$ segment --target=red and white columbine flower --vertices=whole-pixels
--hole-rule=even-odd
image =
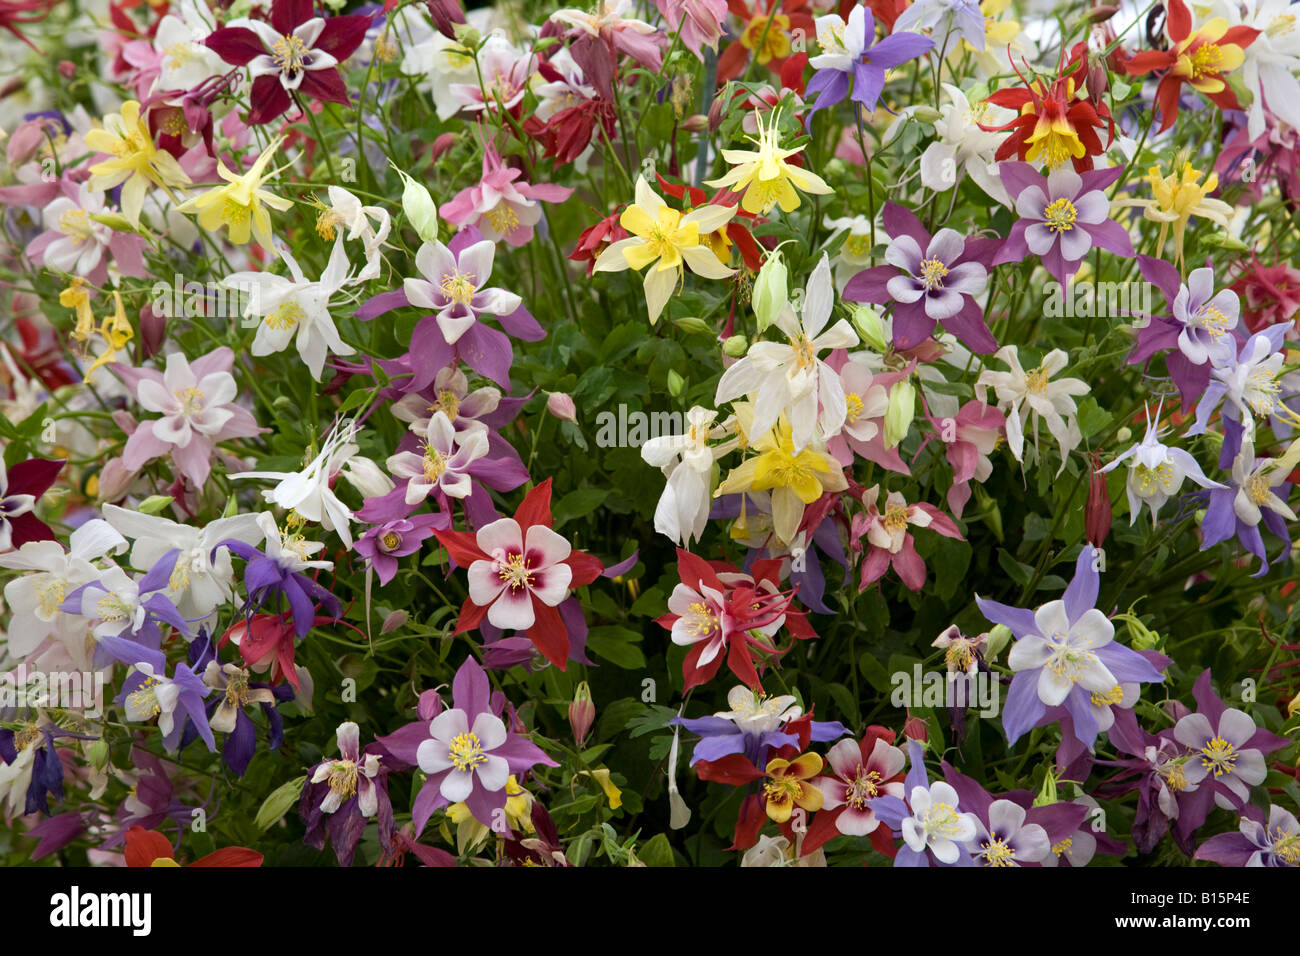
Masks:
[[[963,539],[954,521],[933,505],[925,503],[908,504],[899,492],[889,492],[883,511],[877,505],[881,487],[873,486],[864,493],[863,501],[867,509],[865,514],[855,515],[852,522],[852,534],[855,549],[861,548],[860,539],[865,533],[870,547],[862,563],[860,587],[864,589],[884,575],[891,564],[905,585],[916,592],[924,585],[926,571],[924,561],[916,551],[909,527],[927,528],[950,538]]]
[[[551,482],[550,478],[529,491],[513,518],[501,518],[482,527],[477,533],[435,530],[435,534],[456,564],[469,568],[469,596],[461,610],[457,634],[476,628],[485,616],[495,628],[524,632],[553,664],[564,670],[569,654],[568,633],[557,608],[573,588],[590,584],[604,568],[596,557],[572,549],[568,541],[553,531],[550,509]]]
[[[888,827],[881,828],[869,802],[886,795],[902,798],[905,792],[902,772],[907,760],[902,750],[893,745],[894,733],[886,728],[874,725],[869,727],[861,741],[847,739],[839,741],[827,752],[826,761],[831,773],[817,778],[814,782],[824,795],[823,811],[816,816],[803,843],[803,853],[811,853],[836,835],[871,836],[876,847],[892,856],[893,840]]]

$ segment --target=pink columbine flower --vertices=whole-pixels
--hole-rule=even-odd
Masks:
[[[861,837],[871,835],[881,824],[870,806],[871,801],[882,796],[903,797],[905,789],[901,773],[907,761],[902,750],[892,745],[893,733],[882,727],[873,726],[868,728],[862,740],[845,739],[838,742],[827,752],[826,761],[831,773],[816,778],[815,783],[824,795],[823,809],[828,822],[819,827],[815,821],[805,842],[805,852],[809,852],[837,834]]]
[[[954,516],[960,518],[971,494],[970,483],[972,479],[982,483],[992,474],[991,454],[1005,428],[1006,418],[998,408],[973,399],[964,404],[955,416],[937,418],[927,410],[927,416],[938,434],[926,437],[921,447],[935,436],[946,445],[945,455],[953,470],[953,482],[947,494],[948,505]]]
[[[536,67],[536,57],[516,47],[503,37],[493,34],[487,38],[477,55],[477,74],[481,75],[483,82],[451,83],[448,89],[450,99],[462,109],[469,112],[492,111],[500,109],[511,110],[521,102]]]
[[[146,277],[142,256],[144,241],[141,236],[116,230],[90,217],[112,211],[105,203],[103,193],[92,191],[86,183],[77,184],[65,176],[59,183],[60,195],[43,208],[43,221],[46,229],[27,246],[27,253],[37,265],[86,278],[91,284],[102,286],[106,282],[108,256],[112,257],[120,274],[134,278]]]
[[[373,753],[360,754],[359,726],[350,720],[337,727],[337,740],[340,753],[337,759],[324,761],[317,765],[311,778],[312,785],[328,781],[329,791],[320,805],[320,811],[327,815],[336,812],[349,797],[357,795],[357,808],[364,818],[376,816],[379,808],[379,793],[374,779],[379,773],[380,756]]]
[[[515,518],[502,518],[483,527],[476,534],[476,544],[490,559],[475,561],[468,569],[469,598],[476,606],[486,606],[489,623],[503,630],[528,630],[535,622],[533,598],[549,607],[556,607],[566,597],[574,573],[566,561],[572,552],[570,543],[550,528],[540,524],[529,526],[526,537]]]
[[[442,216],[449,222],[460,227],[475,225],[486,239],[497,241],[503,239],[512,246],[522,246],[531,240],[542,213],[540,202],[562,202],[572,194],[571,188],[548,184],[515,183],[523,172],[505,165],[495,148],[490,145],[485,149],[480,183],[464,189],[441,209]]]
[[[498,288],[485,286],[492,273],[494,263],[495,243],[486,238],[455,253],[440,242],[422,244],[416,255],[416,264],[423,277],[404,279],[404,291],[410,305],[436,310],[436,320],[448,344],[454,344],[472,327],[480,313],[499,316],[512,314],[523,304],[520,295]]]
[[[488,454],[487,428],[483,426],[458,434],[445,412],[437,411],[429,421],[421,455],[414,452],[401,452],[388,458],[387,465],[395,479],[408,479],[404,499],[407,506],[419,504],[436,491],[449,498],[465,499],[472,491],[472,481],[468,470],[470,465]]]
[[[950,538],[963,539],[954,521],[934,506],[926,503],[908,504],[899,492],[889,492],[883,512],[877,506],[881,486],[873,486],[863,494],[866,513],[855,515],[852,522],[852,534],[855,549],[861,548],[860,539],[865,534],[870,545],[862,564],[860,585],[863,589],[880,578],[892,566],[908,589],[919,591],[925,582],[926,568],[923,560],[916,551],[909,527],[928,528]]]
[[[165,371],[114,365],[114,370],[132,390],[138,402],[145,410],[162,414],[161,418],[140,423],[127,441],[122,458],[126,468],[135,473],[154,459],[170,454],[178,472],[198,487],[203,487],[210,470],[210,459],[217,442],[233,438],[252,437],[262,432],[251,413],[234,403],[238,388],[231,372],[235,355],[229,347],[221,347],[191,362],[181,352],[168,355]]]
[[[728,11],[726,0],[655,0],[656,6],[671,28],[670,33],[680,30],[679,43],[703,61],[702,48],[707,47],[716,52]]]

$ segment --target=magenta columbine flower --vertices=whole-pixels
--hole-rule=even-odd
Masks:
[[[404,498],[406,506],[417,505],[435,492],[450,498],[464,499],[472,493],[472,481],[468,470],[470,465],[488,453],[488,441],[486,425],[464,432],[458,436],[446,413],[438,410],[429,421],[421,452],[400,452],[387,460],[387,466],[395,479],[407,479]]]
[[[1122,166],[1078,173],[1067,164],[1053,171],[1046,178],[1025,162],[1003,162],[998,165],[1001,179],[1014,203],[1018,219],[1006,241],[993,260],[994,265],[1023,261],[1031,254],[1039,257],[1047,271],[1064,287],[1085,257],[1095,247],[1130,258],[1135,255],[1129,235],[1123,227],[1109,218],[1110,203],[1104,191],[1124,172]]]
[[[438,325],[449,345],[457,342],[474,323],[480,313],[499,316],[512,314],[522,303],[520,295],[501,289],[486,286],[493,269],[495,245],[490,239],[481,239],[456,253],[440,242],[424,243],[417,252],[416,264],[424,278],[405,278],[404,289],[408,302],[414,306],[435,310]]]

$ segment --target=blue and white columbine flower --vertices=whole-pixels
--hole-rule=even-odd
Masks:
[[[1160,433],[1151,421],[1148,410],[1147,430],[1141,443],[1135,444],[1101,469],[1099,473],[1107,473],[1127,461],[1129,472],[1126,488],[1130,512],[1130,525],[1135,523],[1143,502],[1149,507],[1154,527],[1161,507],[1181,489],[1184,479],[1189,478],[1203,488],[1223,488],[1222,484],[1208,478],[1193,457],[1184,450],[1162,444],[1159,440]]]

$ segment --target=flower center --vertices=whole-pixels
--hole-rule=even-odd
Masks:
[[[1234,747],[1221,737],[1216,736],[1201,748],[1201,762],[1204,769],[1213,773],[1215,778],[1228,774],[1232,774],[1235,770],[1235,765],[1238,755]]]
[[[387,531],[381,538],[382,545],[386,551],[391,551],[398,547],[401,543],[401,538],[395,531]]]
[[[1010,867],[1015,865],[1014,857],[1016,852],[1014,847],[997,837],[992,837],[989,842],[981,843],[987,865],[993,867]]]
[[[1257,472],[1249,476],[1242,487],[1250,500],[1257,505],[1261,505],[1267,501],[1271,494],[1271,487],[1266,477],[1261,473]]]
[[[466,732],[456,736],[450,741],[448,756],[457,771],[467,771],[478,765],[487,761],[487,756],[483,753],[480,739],[474,732]]]
[[[802,783],[793,776],[783,775],[773,778],[763,785],[764,792],[768,799],[780,804],[788,803],[802,796]]]
[[[1173,470],[1171,465],[1166,462],[1152,468],[1144,464],[1138,464],[1134,469],[1134,475],[1138,486],[1137,490],[1141,497],[1148,497],[1155,493],[1158,488],[1167,492],[1171,490],[1173,482]]]
[[[697,601],[690,604],[685,626],[686,630],[693,636],[701,639],[712,635],[719,627],[719,618],[715,611],[704,601]]]
[[[240,669],[234,674],[229,676],[225,692],[225,701],[240,709],[248,703],[248,677],[247,672]]]
[[[15,732],[13,742],[15,749],[20,752],[39,740],[42,736],[38,727],[34,724],[27,724]]]
[[[928,839],[952,839],[960,833],[961,823],[959,815],[954,806],[939,802],[931,805],[918,820],[921,828]]]
[[[358,768],[355,762],[351,760],[340,760],[334,762],[328,777],[328,784],[331,791],[340,795],[343,799],[347,799],[357,792]]]
[[[126,702],[128,712],[138,720],[146,720],[160,715],[161,711],[157,696],[156,687],[159,681],[154,677],[150,676],[134,691],[127,695]]]
[[[848,393],[846,397],[846,424],[854,424],[864,411],[864,403],[861,397],[856,393]]]
[[[425,444],[422,465],[424,477],[431,483],[436,484],[447,470],[447,459],[435,449]]]
[[[60,611],[60,607],[66,596],[66,587],[63,581],[57,579],[53,579],[37,588],[36,594],[38,615],[43,619],[47,621]]]
[[[790,343],[795,353],[796,362],[799,368],[806,371],[813,369],[816,363],[815,349],[811,340],[805,335],[800,335]]]
[[[290,330],[298,326],[307,315],[301,306],[294,300],[287,300],[265,317],[265,323],[271,328],[278,331]]]
[[[1185,774],[1184,764],[1186,757],[1169,760],[1157,767],[1156,772],[1164,781],[1168,788],[1176,792],[1182,792],[1187,790],[1188,784]]]
[[[193,417],[201,413],[203,409],[203,392],[196,387],[188,387],[180,391],[175,392],[174,395],[180,404],[180,414],[188,418]]]
[[[524,555],[520,553],[505,556],[497,560],[497,572],[500,579],[513,591],[532,587],[534,576],[532,570],[527,566]]]
[[[1072,845],[1072,838],[1067,837],[1063,840],[1051,846],[1051,850],[1058,858],[1070,852]]]
[[[1046,226],[1051,231],[1058,234],[1074,230],[1077,217],[1077,209],[1069,199],[1062,197],[1045,206],[1043,215]]]
[[[888,505],[883,517],[885,530],[892,535],[903,533],[906,529],[908,524],[908,508],[903,505]]]
[[[918,277],[924,284],[927,291],[935,289],[943,289],[944,280],[948,274],[948,268],[938,258],[930,258],[922,261],[920,265],[920,273]]]
[[[1098,693],[1094,692],[1089,696],[1093,705],[1098,707],[1114,705],[1119,705],[1123,699],[1123,688],[1118,684],[1109,691],[1104,693]]]
[[[470,305],[476,291],[475,281],[476,277],[474,274],[464,273],[458,269],[452,273],[444,275],[441,280],[440,289],[442,295],[455,305],[466,307]]]
[[[511,206],[505,203],[500,203],[485,214],[491,227],[496,231],[503,234],[508,234],[518,227],[520,223],[517,215]]]
[[[1050,372],[1044,367],[1040,367],[1026,374],[1026,387],[1029,392],[1035,394],[1043,394],[1047,390],[1050,380]]]
[[[842,254],[846,252],[851,256],[857,258],[861,258],[867,255],[870,251],[870,237],[865,235],[860,235],[852,234],[846,240],[844,244]]]
[[[1300,832],[1294,833],[1288,833],[1279,827],[1274,833],[1272,839],[1272,848],[1274,855],[1290,865],[1300,865]]]
[[[1192,52],[1190,59],[1191,65],[1191,77],[1194,81],[1208,74],[1218,75],[1223,56],[1222,51],[1217,44],[1205,43]]]
[[[859,764],[854,779],[846,789],[845,802],[848,806],[856,810],[864,810],[868,801],[875,798],[879,795],[879,784],[882,779],[881,774],[876,771],[868,771]]]
[[[1096,654],[1089,649],[1092,643],[1090,639],[1071,633],[1063,635],[1055,633],[1046,638],[1052,653],[1044,667],[1060,681],[1073,684],[1078,681],[1087,667],[1096,661]]]
[[[308,55],[308,48],[302,39],[292,34],[286,34],[277,39],[272,46],[271,58],[273,62],[281,72],[292,77],[301,71]]]
[[[59,219],[59,230],[67,236],[79,243],[89,241],[92,237],[92,229],[88,214],[84,209],[75,209],[64,212]]]
[[[457,420],[459,409],[459,396],[453,391],[444,389],[438,392],[436,400],[428,409],[431,416],[439,411],[443,412],[453,424]]]
[[[1232,319],[1216,307],[1206,305],[1197,311],[1192,318],[1192,325],[1205,330],[1215,341],[1229,330],[1232,324]]]
[[[101,620],[106,623],[112,623],[124,620],[131,616],[131,608],[117,595],[111,593],[97,602],[98,613]]]

